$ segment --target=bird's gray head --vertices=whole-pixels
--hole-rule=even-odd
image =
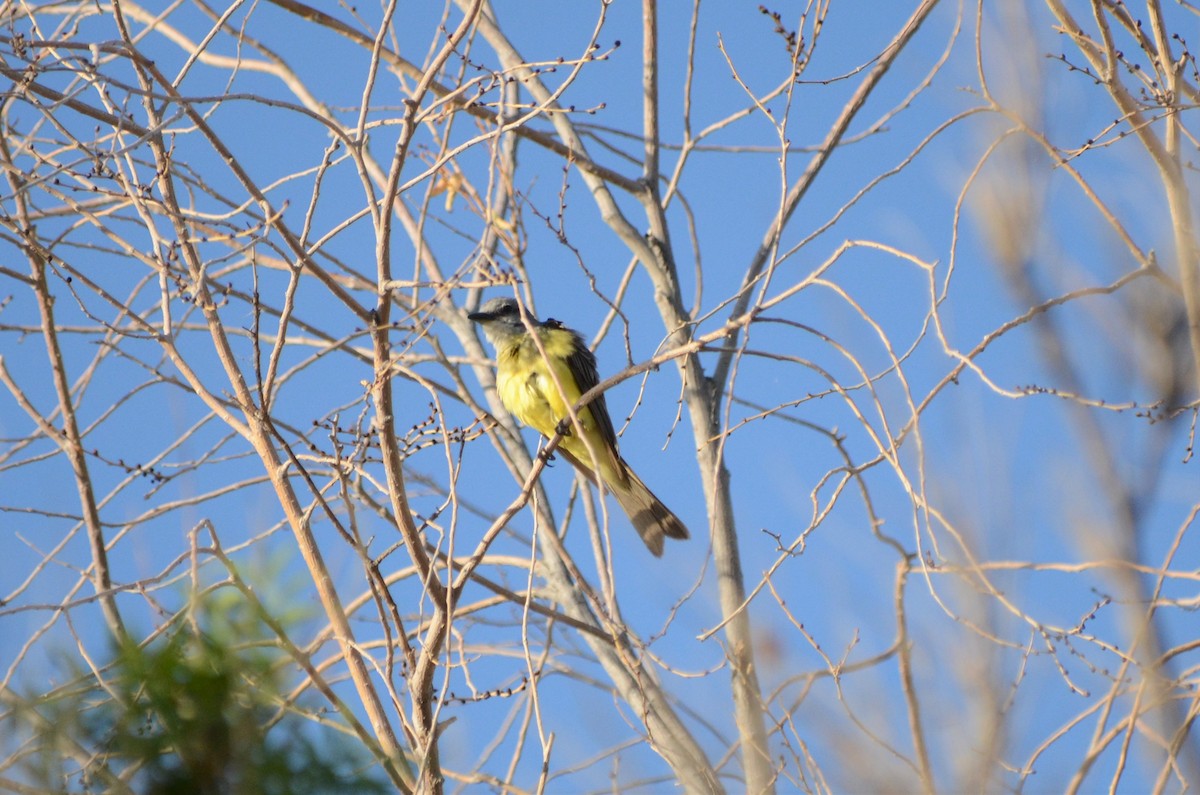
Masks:
[[[469,319],[480,324],[488,340],[495,346],[499,347],[512,338],[526,333],[526,328],[519,303],[513,297],[497,297],[488,300],[480,306],[479,310],[468,315]],[[525,315],[531,324],[536,325],[537,321],[531,316]]]

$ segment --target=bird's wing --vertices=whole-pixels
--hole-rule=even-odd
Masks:
[[[580,396],[599,384],[599,376],[595,357],[582,338],[575,334],[575,338],[572,353],[566,357],[566,362],[574,382],[578,386]],[[604,394],[600,393],[585,407],[591,414],[597,430],[606,446],[615,454],[617,447],[616,433],[607,408]]]

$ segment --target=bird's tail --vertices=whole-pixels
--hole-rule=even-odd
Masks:
[[[612,451],[611,456],[602,468],[605,491],[613,494],[648,548],[657,557],[662,557],[665,538],[688,539],[689,533],[685,526],[649,489],[619,455]],[[594,483],[598,482],[593,470],[567,449],[561,447],[557,450],[577,469]]]
[[[648,548],[657,558],[662,556],[664,545],[664,538],[688,539],[689,534],[682,522],[659,500],[626,464],[625,471],[627,478],[625,483],[608,483],[609,488]]]

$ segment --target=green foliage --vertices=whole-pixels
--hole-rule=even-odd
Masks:
[[[39,756],[63,753],[64,748],[82,749],[84,762],[73,772],[47,759],[29,759],[28,771],[45,786],[66,793],[65,780],[77,772],[85,790],[94,790],[93,781],[107,790],[121,790],[116,778],[128,782],[135,793],[181,795],[272,795],[345,792],[365,793],[390,791],[380,779],[368,775],[373,759],[344,735],[300,718],[281,695],[280,672],[287,668],[249,607],[231,590],[224,590],[196,620],[176,627],[169,635],[144,646],[128,640],[118,648],[105,678],[106,688],[77,689],[36,707],[28,703],[20,710],[33,733]]]

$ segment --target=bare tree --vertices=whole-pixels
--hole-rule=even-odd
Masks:
[[[128,654],[214,634],[212,610],[247,610],[266,637],[250,632],[234,652],[271,649],[271,672],[242,678],[285,682],[261,731],[340,732],[394,789],[785,791],[1086,789],[1152,781],[1155,791],[1186,789],[1200,778],[1195,721],[1196,482],[1191,463],[1200,381],[1200,281],[1192,200],[1196,67],[1183,32],[1195,9],[1092,0],[1085,22],[1064,2],[950,4],[919,0],[874,10],[820,0],[759,9],[602,2],[541,9],[473,0],[374,7],[184,0],[171,4],[60,2],[5,5],[0,210],[0,510],[4,513],[2,787],[19,792],[42,774],[55,787],[136,791],[148,768],[54,712],[53,703],[137,709]],[[498,294],[583,332],[599,357],[604,392],[627,458],[692,531],[655,561],[604,495],[557,463],[556,445],[519,428],[496,397],[493,361],[467,314]]]

